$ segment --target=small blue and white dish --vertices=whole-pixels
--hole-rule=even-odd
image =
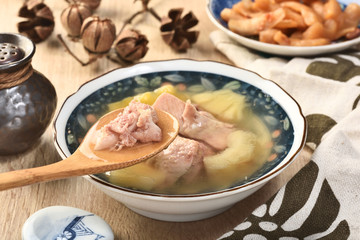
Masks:
[[[94,240],[98,239],[105,240],[113,240],[114,236],[110,226],[100,217],[94,214],[78,208],[63,206],[51,206],[40,210],[31,215],[24,224],[22,230],[22,240]]]
[[[334,43],[328,45],[318,46],[301,47],[291,46],[285,46],[261,42],[255,39],[243,36],[233,32],[229,29],[226,22],[221,19],[220,15],[221,11],[225,8],[231,8],[236,3],[242,0],[207,0],[206,12],[209,18],[215,25],[217,27],[225,33],[231,38],[236,41],[242,45],[258,51],[277,55],[288,56],[313,56],[332,53],[341,51],[347,49],[360,43],[360,37],[351,40],[334,42]],[[349,3],[356,3],[360,5],[360,0],[337,0],[344,9]]]
[[[140,93],[151,91],[165,85],[185,86],[188,91],[199,91],[227,89],[244,96],[251,109],[261,118],[268,129],[272,138],[271,153],[272,159],[267,161],[259,170],[244,180],[239,181],[228,188],[214,191],[210,191],[193,194],[180,194],[174,195],[157,193],[149,191],[141,191],[112,184],[100,175],[84,176],[94,185],[104,192],[138,213],[151,218],[168,221],[192,221],[207,218],[223,212],[240,200],[250,195],[276,176],[293,162],[305,144],[307,124],[299,105],[293,98],[274,82],[265,79],[253,72],[217,62],[187,60],[186,59],[139,63],[133,66],[114,70],[86,83],[75,93],[66,99],[54,123],[55,137],[55,145],[62,158],[68,157],[76,150],[84,136],[95,120],[107,112],[110,104]]]

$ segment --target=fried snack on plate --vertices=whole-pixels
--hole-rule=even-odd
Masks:
[[[281,21],[285,17],[285,13],[283,9],[282,8],[278,8],[278,9],[272,12],[262,14],[252,18],[238,19],[230,19],[228,22],[229,29],[239,34],[246,36],[250,36],[259,34],[262,31],[267,29],[272,28]]]
[[[226,8],[224,9],[223,9],[221,13],[221,17],[224,21],[228,22],[231,19],[245,19],[245,17],[244,17],[238,13],[234,10],[232,9]]]
[[[360,6],[355,3],[351,3],[343,11],[337,0],[328,0],[324,1],[318,0],[305,0],[301,1],[285,0],[243,0],[233,5],[233,7],[224,9],[221,13],[222,19],[227,22],[230,30],[241,35],[251,37],[258,36],[260,42],[283,45],[296,46],[316,46],[329,44],[334,41],[341,39],[353,39],[360,36],[360,30],[358,27],[360,20]]]
[[[310,7],[299,2],[287,1],[288,2],[283,2],[279,5],[284,8],[288,8],[296,12],[301,14],[306,25],[309,26],[315,23],[316,22],[320,22],[321,20],[320,16],[311,8]]]

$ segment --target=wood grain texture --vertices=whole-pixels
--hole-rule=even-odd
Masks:
[[[107,196],[93,186],[82,177],[78,177],[38,184],[0,192],[0,239],[20,239],[22,226],[28,217],[36,211],[48,206],[60,205],[76,207],[92,212],[105,219],[111,226],[117,239],[215,239],[234,227],[242,221],[251,211],[269,198],[305,164],[309,161],[311,150],[305,149],[297,160],[287,169],[263,188],[253,195],[237,204],[229,210],[215,217],[201,221],[185,223],[172,223],[153,220],[134,213],[118,202]],[[37,45],[36,53],[33,59],[33,67],[48,77],[55,87],[58,95],[58,110],[67,96],[73,93],[85,82],[109,71],[122,66],[105,58],[101,59],[87,67],[83,67],[66,53],[56,37],[60,32],[65,38],[65,33],[60,22],[60,13],[67,5],[65,1],[58,0],[54,1],[44,1],[53,11],[55,18],[55,30],[49,39]],[[196,44],[185,53],[178,53],[169,48],[160,37],[159,28],[159,22],[150,15],[139,16],[134,20],[133,25],[149,38],[149,50],[146,56],[140,61],[149,61],[182,58],[187,58],[199,60],[212,60],[231,64],[223,55],[216,50],[210,41],[209,34],[216,29],[207,17],[205,10],[206,0],[152,0],[150,4],[160,15],[166,15],[168,10],[172,8],[184,7],[184,12],[193,11],[201,22],[194,28],[200,30],[200,35]],[[51,125],[36,146],[32,149],[25,153],[13,156],[0,156],[0,172],[46,165],[61,160],[53,144],[52,131]],[[99,16],[112,18],[118,30],[125,19],[142,7],[140,1],[126,0],[103,0],[97,12]],[[17,17],[17,13],[23,1],[17,0],[2,0],[0,10],[0,32],[17,32],[16,24],[23,19]],[[69,45],[82,59],[86,60],[87,56],[84,52],[81,44],[68,41]]]

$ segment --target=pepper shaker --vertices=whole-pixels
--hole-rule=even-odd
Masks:
[[[36,144],[48,126],[56,110],[57,98],[55,89],[51,82],[42,74],[32,68],[31,61],[35,51],[35,44],[28,38],[19,34],[7,33],[0,33],[0,155],[7,155],[20,153],[29,149]]]

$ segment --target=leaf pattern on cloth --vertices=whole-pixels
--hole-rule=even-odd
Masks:
[[[306,142],[314,143],[317,147],[319,145],[324,134],[329,131],[332,127],[336,125],[336,121],[334,120],[330,117],[326,115],[320,114],[311,114],[306,116],[306,119],[308,123],[308,133]]]
[[[353,61],[337,55],[332,55],[328,58],[335,60],[337,63],[332,63],[327,61],[323,61],[317,60],[308,65],[306,72],[313,75],[318,76],[329,79],[337,80],[338,81],[345,82],[356,76],[360,76],[360,66],[355,65]],[[349,53],[348,56],[356,57],[356,58],[360,59],[360,55],[358,55],[353,53]],[[360,86],[360,82],[356,85]]]
[[[313,188],[318,177],[319,169],[315,162],[311,161],[293,177],[281,191],[281,190],[266,203],[257,208],[245,221],[234,228],[234,230],[223,235],[220,239],[283,239],[335,239],[340,240],[347,239],[350,234],[349,226],[346,220],[342,220],[337,225],[335,222],[340,210],[340,205],[329,185],[325,178],[322,182],[320,190],[316,195],[316,199],[314,197]],[[301,214],[301,211],[305,211],[310,208],[303,206],[308,205],[313,201],[314,203],[309,214]],[[274,210],[276,204],[280,205],[277,210]],[[305,219],[300,218],[307,215]]]
[[[224,53],[236,66],[247,68],[269,78],[274,80],[291,94],[299,103],[303,109],[308,123],[307,145],[312,149],[321,149],[314,158],[268,201],[256,209],[245,221],[234,227],[232,231],[226,233],[219,239],[236,239],[253,240],[274,239],[285,240],[302,239],[306,240],[321,239],[337,240],[348,239],[359,239],[358,207],[357,203],[359,198],[358,188],[353,189],[356,183],[351,174],[344,176],[348,171],[358,173],[358,165],[352,166],[353,162],[347,163],[347,159],[344,155],[348,154],[352,162],[358,159],[358,144],[353,142],[353,138],[358,140],[358,131],[348,133],[345,126],[341,124],[343,120],[358,110],[360,106],[360,44],[355,48],[337,53],[320,56],[287,58],[264,54],[260,55],[231,41],[229,37],[218,31],[211,33],[210,37],[217,49]],[[324,135],[332,129],[338,133],[341,140],[330,138],[335,136],[330,134],[324,139]],[[359,118],[352,118],[352,122],[345,125],[358,125]],[[337,124],[341,125],[340,130],[335,129]],[[339,155],[332,155],[333,151]],[[355,153],[351,150],[356,148]]]
[[[359,103],[360,99],[360,95],[355,99],[352,109],[354,110],[357,106]]]

